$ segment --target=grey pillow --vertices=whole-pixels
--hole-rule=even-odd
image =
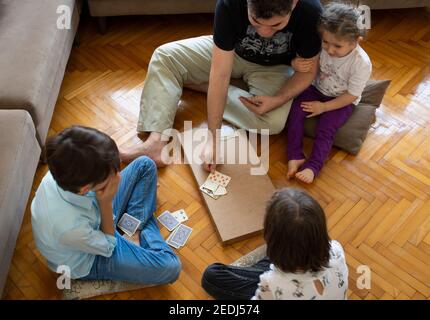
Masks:
[[[355,106],[352,114],[348,120],[338,131],[335,136],[334,142],[334,146],[344,150],[354,155],[357,155],[366,137],[371,124],[376,120],[375,112],[381,103],[386,90],[391,82],[390,80],[369,80],[363,92],[361,100],[359,104]],[[310,118],[305,120],[305,135],[311,138],[315,138],[315,129],[318,117]]]

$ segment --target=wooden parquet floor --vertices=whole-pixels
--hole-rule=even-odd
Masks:
[[[373,27],[364,46],[374,64],[373,78],[393,80],[361,152],[355,157],[335,148],[320,176],[312,186],[306,186],[286,180],[285,133],[271,137],[269,174],[276,187],[293,186],[307,189],[325,208],[331,237],[341,242],[345,249],[350,270],[349,299],[430,299],[430,33],[430,13],[422,9],[377,11],[373,13]],[[98,34],[94,20],[83,19],[79,32],[81,46],[73,49],[49,132],[51,136],[74,123],[95,127],[108,133],[122,146],[132,145],[137,142],[136,128],[141,90],[151,55],[156,47],[169,41],[211,33],[212,15],[190,16],[181,17],[173,16],[117,18],[110,19],[109,32],[105,35]],[[98,297],[99,299],[209,299],[200,285],[201,274],[208,264],[218,261],[229,263],[262,244],[264,240],[259,236],[225,247],[221,245],[203,203],[189,167],[185,165],[176,165],[159,170],[158,212],[185,208],[190,217],[188,224],[194,229],[188,244],[178,252],[184,267],[179,279],[175,284]],[[48,270],[44,260],[35,248],[32,236],[29,208],[27,209],[17,243],[4,294],[4,299],[59,299],[62,295],[56,288],[55,274]],[[179,129],[185,120],[192,120],[196,126],[205,121],[205,95],[185,90],[174,125]],[[371,270],[372,288],[360,291],[355,284],[358,277],[356,267],[367,264]],[[40,165],[37,171],[30,200],[47,169],[46,165]],[[306,140],[306,149],[311,148],[310,140]],[[162,228],[163,235],[167,237],[167,230]]]

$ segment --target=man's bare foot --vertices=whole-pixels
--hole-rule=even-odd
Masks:
[[[129,163],[141,156],[147,156],[152,159],[156,163],[158,167],[163,167],[167,165],[167,162],[162,160],[162,151],[167,143],[166,141],[162,141],[159,139],[159,135],[154,136],[152,132],[150,136],[146,141],[139,144],[133,147],[128,149],[124,149],[120,148],[119,152],[120,154],[120,158],[123,163]]]
[[[308,184],[312,183],[314,179],[314,173],[311,169],[307,168],[295,174],[295,177],[301,181]]]
[[[287,179],[289,179],[293,178],[302,164],[305,163],[305,159],[301,159],[297,160],[292,160],[288,161],[288,166]]]

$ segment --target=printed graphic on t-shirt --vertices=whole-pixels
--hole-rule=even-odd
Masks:
[[[324,88],[326,92],[330,94],[330,96],[336,96],[340,88],[347,87],[347,81],[340,77],[337,72],[335,65],[327,63],[321,63],[319,74],[316,80],[318,88]]]
[[[252,61],[257,57],[264,60],[270,60],[270,57],[277,55],[281,55],[291,51],[291,45],[292,33],[287,31],[288,32],[277,32],[273,37],[269,38],[264,38],[259,36],[254,26],[248,25],[246,36],[239,42],[237,44],[235,49],[238,54],[245,59]]]

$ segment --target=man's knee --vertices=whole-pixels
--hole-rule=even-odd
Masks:
[[[153,54],[154,57],[162,57],[171,55],[174,51],[172,43],[166,43],[156,48]]]
[[[274,118],[269,121],[267,125],[267,129],[269,129],[269,134],[272,135],[278,134],[282,132],[286,124],[287,119],[279,117],[280,118]]]
[[[269,134],[271,135],[278,134],[282,132],[287,122],[288,116],[290,112],[291,106],[292,101],[290,101],[275,110],[274,110],[265,115],[266,128],[270,130]]]

